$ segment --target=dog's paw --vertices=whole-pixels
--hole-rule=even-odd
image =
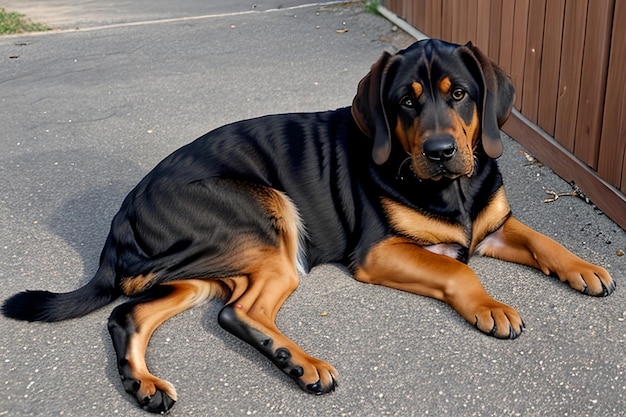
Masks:
[[[615,282],[604,268],[597,266],[579,259],[575,261],[571,262],[556,273],[561,281],[566,282],[573,288],[585,294],[589,295],[602,297],[610,295],[614,291],[616,286]]]
[[[145,379],[142,382],[132,378],[123,378],[123,384],[126,392],[134,396],[139,404],[144,410],[155,413],[166,413],[172,408],[177,398],[176,390],[172,384],[166,381],[154,377]]]
[[[495,300],[481,305],[476,308],[474,326],[478,329],[485,333],[500,339],[515,339],[522,333],[524,326],[523,322],[517,311],[510,307]]]
[[[334,367],[323,361],[313,358],[309,358],[309,363],[306,367],[306,369],[299,367],[302,371],[302,375],[296,377],[292,371],[292,375],[300,387],[300,388],[309,393],[319,395],[334,391],[338,384],[337,382],[338,374]]]
[[[337,386],[337,380],[338,374],[334,367],[325,362],[307,355],[302,352],[295,352],[294,358],[288,349],[284,348],[278,348],[274,354],[274,363],[284,372],[294,379],[300,388],[309,393],[319,395],[333,391]]]

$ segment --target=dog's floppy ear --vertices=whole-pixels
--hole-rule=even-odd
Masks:
[[[372,66],[370,72],[360,81],[357,93],[353,101],[351,110],[353,117],[361,131],[369,137],[374,139],[372,154],[372,158],[376,164],[380,165],[387,161],[391,151],[391,133],[389,123],[384,105],[384,91],[386,78],[392,63],[400,57],[384,52],[377,62]]]
[[[482,145],[487,155],[492,158],[498,158],[502,153],[502,144],[499,129],[506,121],[512,109],[515,98],[515,92],[513,84],[505,72],[494,63],[479,49],[469,42],[461,48],[462,57],[466,65],[477,81],[482,84],[483,95],[482,102]]]

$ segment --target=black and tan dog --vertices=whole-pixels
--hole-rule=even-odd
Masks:
[[[360,83],[352,107],[317,113],[275,115],[231,124],[209,133],[170,155],[148,174],[127,197],[113,221],[95,277],[81,289],[63,294],[32,290],[12,296],[3,306],[4,315],[22,320],[55,321],[82,316],[124,294],[132,299],[114,309],[108,324],[124,386],[147,411],[167,411],[177,398],[174,386],[147,371],[144,354],[153,331],[168,318],[216,295],[226,302],[218,317],[219,324],[260,351],[308,392],[319,394],[334,390],[338,374],[331,365],[311,357],[279,331],[274,322],[281,305],[298,285],[298,272],[327,261],[346,264],[357,279],[443,300],[479,330],[499,338],[516,338],[523,330],[523,321],[514,309],[496,301],[485,292],[474,272],[465,264],[473,253],[533,266],[546,274],[553,274],[583,293],[605,297],[615,288],[607,270],[583,261],[552,240],[528,228],[512,217],[496,161],[502,150],[498,128],[509,116],[515,92],[508,77],[476,48],[427,39],[393,55],[384,53]]]

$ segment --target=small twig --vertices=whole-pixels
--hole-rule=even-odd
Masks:
[[[522,150],[518,152],[523,155],[527,160],[528,162],[523,165],[525,166],[531,166],[542,167],[543,165],[542,163],[533,156]]]
[[[566,196],[580,196],[578,191],[567,192],[563,193],[559,193],[549,190],[544,191],[549,195],[553,195],[552,196],[551,198],[544,199],[544,203],[550,203],[556,201],[558,198]]]

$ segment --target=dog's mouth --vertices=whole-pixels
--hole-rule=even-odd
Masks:
[[[456,173],[448,171],[445,167],[440,167],[440,169],[433,174],[429,179],[433,181],[438,181],[444,178],[453,180],[463,175],[463,174]]]
[[[413,158],[409,157],[403,161],[398,169],[397,178],[404,179],[412,177],[417,179],[420,181],[439,181],[443,179],[454,180],[464,175],[470,176],[472,173],[462,172],[457,172],[451,170],[443,164],[439,164],[438,166],[431,167],[427,170],[425,170],[414,162]]]
[[[462,161],[455,160],[444,162],[440,162],[424,161],[421,155],[418,157],[412,156],[411,170],[416,177],[421,180],[439,181],[443,179],[455,180],[456,179],[463,176],[471,176],[473,172],[473,165]]]

